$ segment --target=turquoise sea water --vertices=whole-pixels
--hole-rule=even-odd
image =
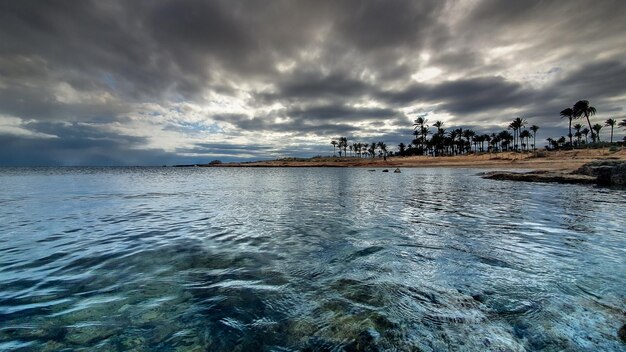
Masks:
[[[373,172],[363,169],[77,168],[0,169],[0,351],[291,351],[302,350],[315,351],[521,351],[525,350],[620,351],[626,347],[615,335],[626,320],[626,191],[574,185],[518,183],[480,179],[472,169],[404,169],[402,174]]]

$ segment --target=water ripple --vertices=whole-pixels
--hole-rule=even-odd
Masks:
[[[623,350],[615,331],[624,323],[626,268],[626,192],[585,186],[496,182],[475,177],[476,170],[452,169],[416,169],[393,175],[357,169],[55,168],[15,169],[0,169],[0,310],[0,350],[30,351],[75,349],[113,351],[139,350],[218,351],[245,350],[285,351],[362,350]]]

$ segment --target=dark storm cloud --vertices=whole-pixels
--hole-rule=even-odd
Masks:
[[[310,99],[324,99],[341,97],[345,99],[357,97],[367,94],[371,88],[370,84],[343,74],[336,73],[327,75],[320,75],[318,71],[311,71],[298,72],[290,75],[285,79],[277,84],[276,92],[270,93],[262,92],[257,96],[267,102],[278,100],[296,101]]]
[[[460,115],[483,111],[487,111],[501,108],[529,104],[536,93],[516,82],[511,82],[499,77],[481,77],[444,82],[439,84],[413,84],[401,90],[379,92],[379,98],[392,104],[403,105],[419,102],[425,102],[442,103],[437,109]]]
[[[45,151],[63,150],[71,160],[87,160],[94,150],[111,149],[111,159],[100,158],[104,164],[135,154],[147,144],[147,137],[117,136],[106,124],[129,124],[135,114],[143,114],[144,104],[156,104],[165,112],[177,103],[213,104],[215,94],[242,101],[250,110],[246,114],[208,113],[206,125],[227,122],[236,129],[229,132],[276,132],[314,137],[374,133],[398,141],[381,126],[406,126],[410,133],[410,119],[399,111],[414,104],[452,115],[451,122],[468,125],[511,119],[500,111],[513,110],[549,125],[562,123],[551,119],[554,113],[580,99],[590,99],[600,111],[622,112],[626,72],[625,1],[520,1],[486,0],[473,2],[392,0],[388,1],[237,1],[161,0],[122,1],[0,0],[0,124],[2,115],[20,119],[28,131],[56,135],[57,139],[34,140],[2,135],[3,141],[13,154],[36,158],[31,148],[42,148],[41,142],[51,146]],[[150,122],[171,133],[193,131],[196,122],[166,122],[162,114],[154,113]],[[416,82],[411,76],[430,66],[442,71],[434,81]],[[523,76],[537,76],[538,85]],[[213,126],[211,131],[223,133],[218,126]],[[370,104],[377,108],[353,108]]]
[[[563,96],[574,96],[582,93],[586,97],[593,100],[613,96],[618,96],[626,93],[626,63],[613,60],[603,60],[586,65],[570,73],[562,80],[557,82],[554,90],[559,92]]]
[[[310,121],[301,118],[291,119],[284,122],[278,123],[267,117],[250,117],[243,115],[219,115],[212,117],[218,121],[227,122],[237,127],[239,130],[251,132],[268,131],[281,133],[300,134],[312,134],[328,136],[345,135],[350,135],[360,130],[355,126],[343,123],[324,123],[316,120]]]
[[[343,122],[358,122],[376,120],[382,121],[392,119],[400,114],[396,111],[388,108],[358,108],[341,105],[316,105],[310,106],[294,107],[286,111],[285,115],[298,120],[309,121],[333,121],[338,123]]]

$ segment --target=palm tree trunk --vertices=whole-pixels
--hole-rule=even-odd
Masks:
[[[611,130],[610,139],[610,143],[612,143],[613,135],[613,125],[611,125]]]
[[[593,129],[590,122],[588,114],[585,114],[586,119],[588,123],[592,136],[592,142],[595,143],[595,132],[594,134]]]

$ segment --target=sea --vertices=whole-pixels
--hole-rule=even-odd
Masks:
[[[0,168],[0,351],[625,351],[626,345],[617,336],[626,319],[626,190],[587,186],[487,180],[476,175],[483,170],[467,168],[406,168],[397,173],[361,168],[209,168],[136,167],[64,168]]]

